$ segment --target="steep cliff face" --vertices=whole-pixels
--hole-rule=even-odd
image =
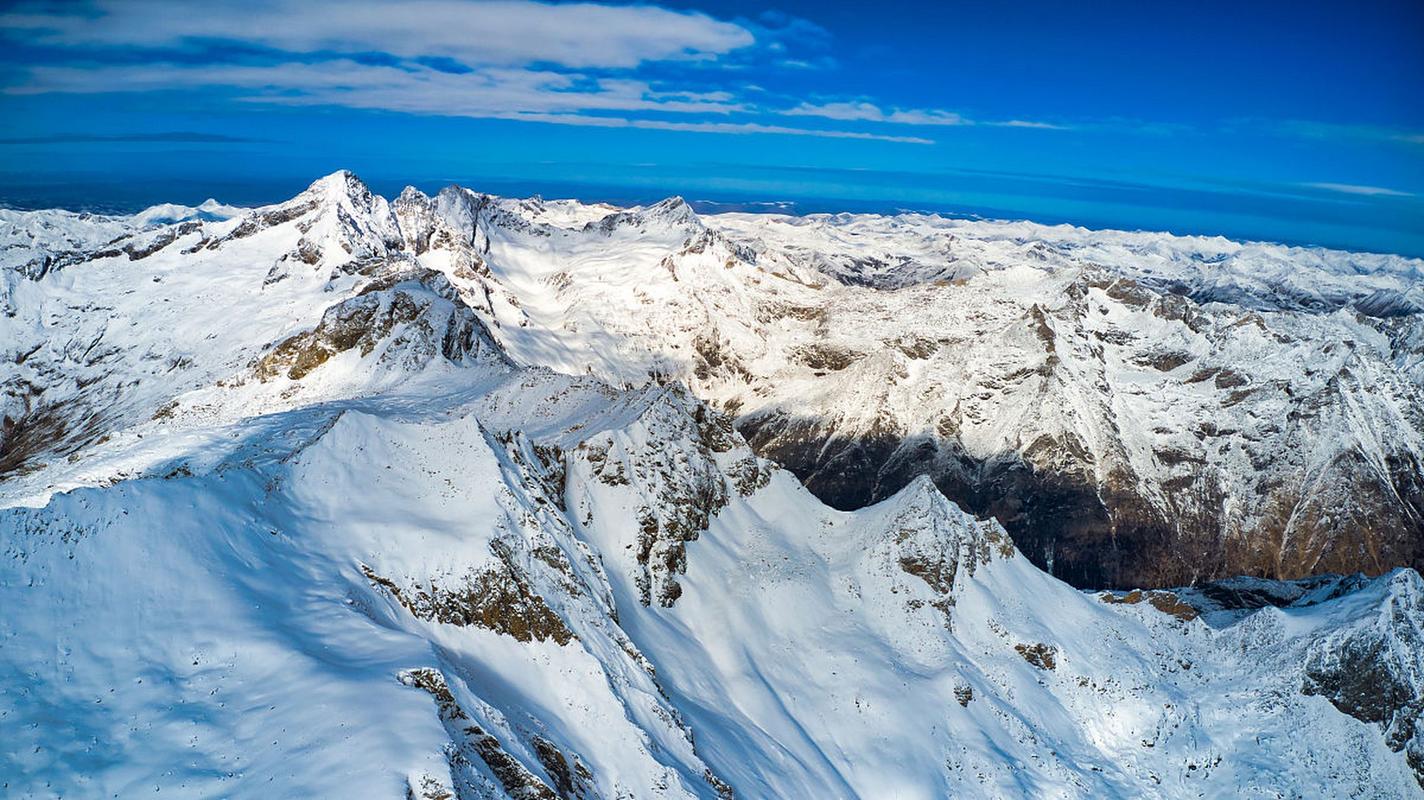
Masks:
[[[1129,280],[1081,272],[1051,288],[1056,303],[1012,304],[995,298],[1004,287],[927,289],[924,304],[965,302],[973,317],[926,329],[969,333],[904,354],[897,339],[853,345],[870,354],[838,370],[784,375],[785,385],[823,382],[879,388],[857,405],[826,394],[792,397],[770,378],[731,398],[742,414],[738,425],[758,450],[788,466],[829,503],[846,508],[870,502],[925,473],[966,508],[1000,519],[1034,561],[1080,586],[1169,585],[1239,573],[1284,577],[1359,569],[1374,573],[1424,558],[1420,385],[1395,366],[1402,359],[1385,332],[1400,323],[1338,310],[1321,319],[1298,312],[1244,312],[1236,306],[1201,307],[1175,294],[1158,295]],[[887,310],[850,320],[844,310],[831,314],[830,331],[898,330]]]
[[[1205,303],[1084,268],[950,270],[931,266],[931,283],[907,279],[914,261],[857,265],[831,253],[812,266],[743,236],[738,226],[793,223],[701,219],[679,200],[627,211],[558,201],[508,201],[451,188],[432,198],[410,190],[389,204],[340,172],[289,202],[218,219],[173,211],[102,221],[145,247],[94,252],[42,272],[8,260],[15,314],[0,319],[7,424],[0,445],[0,685],[10,747],[0,748],[0,783],[17,796],[140,794],[457,798],[788,797],[1171,797],[1269,795],[1420,796],[1421,585],[1415,571],[1291,582],[1238,579],[1165,591],[1083,593],[1035,565],[1086,580],[1105,551],[1164,584],[1258,559],[1280,573],[1324,567],[1361,540],[1383,570],[1410,497],[1398,453],[1409,448],[1418,372],[1413,318]],[[1222,485],[1216,497],[1160,483],[1213,470],[1256,492],[1299,490],[1274,544],[1243,524],[1227,537],[1185,513],[1211,503],[1249,520],[1247,489]],[[804,483],[765,457],[795,436],[807,470]],[[921,305],[963,317],[963,327],[914,319]],[[946,485],[1003,519],[979,517],[944,496]],[[845,511],[823,503],[806,488],[853,497]],[[1239,364],[1266,348],[1284,348],[1295,357]],[[18,228],[86,221],[38,214]],[[1181,353],[1144,366],[1134,359],[1148,349]],[[1205,408],[1189,427],[1140,437]],[[891,222],[849,218],[823,221],[827,228]],[[1201,459],[1151,456],[1167,443]],[[1282,442],[1296,448],[1248,469]],[[1158,540],[1128,535],[1161,524]]]

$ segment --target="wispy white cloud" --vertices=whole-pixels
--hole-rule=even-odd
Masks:
[[[1003,127],[1050,130],[1071,130],[1073,126],[1037,121],[1012,119],[1004,121],[985,123],[992,125]]]
[[[804,103],[780,112],[788,116],[808,116],[843,121],[863,121],[920,125],[960,126],[973,123],[956,113],[934,110],[905,110],[893,109],[888,111],[872,103],[864,101],[847,102]]]
[[[1312,182],[1301,185],[1311,188],[1339,193],[1363,196],[1414,197],[1413,193],[1382,187],[1367,185],[1335,183],[1331,182]]]
[[[767,133],[928,144],[926,129],[995,128],[1102,134],[1179,136],[1203,131],[1178,124],[1112,118],[1063,122],[1024,118],[990,119],[946,108],[889,106],[870,98],[780,94],[748,85],[751,67],[767,67],[771,75],[836,69],[830,33],[813,22],[774,11],[731,22],[692,10],[598,2],[551,3],[532,0],[410,0],[394,6],[383,0],[244,0],[183,9],[170,0],[93,0],[71,4],[40,0],[0,0],[0,46],[19,41],[56,54],[42,65],[13,64],[0,74],[0,94],[129,92],[218,88],[246,102],[337,106],[418,114],[536,120],[547,114],[551,123],[733,133]],[[1227,122],[1224,131],[1424,147],[1424,132],[1377,126],[1259,119]]]
[[[560,124],[581,125],[600,127],[622,127],[704,133],[741,134],[767,134],[792,135],[825,138],[879,141],[926,145],[935,144],[934,140],[919,137],[881,134],[855,131],[800,128],[749,122],[697,122],[666,120],[640,119],[578,115],[537,114],[514,114],[504,118]]]
[[[396,6],[376,0],[252,0],[178,11],[170,0],[93,0],[82,7],[22,0],[0,14],[0,39],[48,47],[62,56],[44,64],[16,68],[0,79],[0,92],[7,94],[146,92],[220,89],[241,102],[342,107],[416,114],[524,120],[557,124],[736,134],[770,134],[927,144],[933,140],[888,129],[974,126],[1058,130],[1067,126],[1023,119],[976,120],[942,108],[885,108],[867,99],[801,101],[742,86],[728,78],[750,63],[797,70],[834,69],[829,32],[806,20],[773,11],[737,22],[649,5],[614,5],[592,2],[551,4],[526,0],[411,0]]]
[[[474,117],[594,127],[617,127],[707,133],[788,135],[932,145],[930,138],[857,131],[797,127],[761,123],[628,117],[628,112],[655,112],[661,115],[729,116],[749,110],[727,93],[664,92],[638,80],[594,78],[558,72],[510,68],[488,69],[471,74],[453,74],[432,70],[414,70],[342,60],[330,62],[263,66],[223,65],[179,68],[141,65],[112,68],[101,73],[72,67],[36,68],[28,86],[8,90],[12,93],[45,92],[147,91],[179,88],[224,87],[249,90],[243,100],[284,105],[328,105],[419,114]]]
[[[529,68],[489,68],[464,74],[361,63],[345,59],[308,64],[175,66],[171,65],[119,65],[100,71],[75,67],[39,67],[32,70],[29,83],[5,90],[11,94],[44,93],[140,92],[183,88],[222,87],[246,90],[245,99],[293,105],[328,105],[423,114],[481,117],[506,115],[512,112],[649,111],[684,114],[726,114],[743,109],[725,93],[665,92],[637,79],[604,78]]]
[[[747,27],[694,12],[675,11],[647,5],[620,6],[593,3],[549,4],[519,0],[413,0],[396,5],[376,0],[254,0],[250,2],[205,4],[200,8],[182,8],[167,0],[98,0],[91,6],[56,11],[52,4],[19,7],[0,16],[0,28],[38,43],[65,46],[119,46],[166,47],[202,40],[238,41],[293,52],[381,52],[407,58],[442,57],[472,66],[546,63],[575,68],[630,68],[646,62],[711,58],[754,45],[756,36]]]
[[[243,102],[330,106],[421,114],[521,120],[554,124],[736,134],[771,134],[929,144],[925,137],[771,123],[775,115],[723,88],[708,88],[706,79],[683,84],[665,74],[658,80],[648,77],[650,67],[679,62],[727,67],[718,60],[757,51],[770,63],[787,63],[790,40],[828,41],[830,35],[813,23],[773,12],[748,22],[727,22],[702,14],[641,5],[549,4],[519,0],[416,0],[394,7],[369,0],[260,0],[181,14],[159,0],[99,0],[87,10],[23,4],[0,16],[0,36],[74,51],[78,59],[14,70],[0,90],[7,94],[141,92],[225,88]],[[144,48],[147,60],[94,58],[105,49]],[[223,59],[222,44],[259,48],[254,55]],[[219,52],[213,59],[180,57],[205,48]]]
[[[817,117],[841,121],[857,121],[918,126],[945,126],[949,127],[972,126],[1006,127],[1051,130],[1065,130],[1068,126],[1048,122],[1021,120],[981,120],[968,118],[957,112],[939,109],[907,109],[893,108],[887,109],[867,100],[812,103],[806,102],[779,112],[783,115]]]

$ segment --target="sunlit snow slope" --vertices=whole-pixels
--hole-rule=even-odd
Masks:
[[[1415,570],[1297,582],[1242,579],[1176,591],[1082,593],[1033,565],[998,522],[967,515],[926,477],[908,477],[857,510],[836,510],[746,444],[726,409],[749,408],[773,362],[818,316],[799,291],[899,298],[902,287],[855,288],[828,268],[784,263],[734,242],[735,229],[772,222],[726,217],[718,233],[678,200],[628,212],[571,203],[499,200],[453,188],[432,199],[410,190],[389,203],[341,172],[286,203],[256,210],[166,207],[127,219],[6,211],[0,231],[4,435],[0,445],[0,794],[19,797],[147,796],[473,798],[1394,797],[1423,796],[1424,584]],[[1417,414],[1418,363],[1396,364],[1397,393],[1351,409],[1373,424]],[[799,377],[803,412],[838,390],[855,409],[877,389],[828,366]],[[1413,262],[1386,261],[1358,281],[1405,286]],[[722,362],[697,343],[712,308],[720,325]],[[1009,267],[968,281],[1022,281],[1025,293],[1044,289]],[[788,303],[785,316],[763,319],[769,302]],[[910,280],[889,265],[873,282]],[[947,365],[957,344],[935,347]]]

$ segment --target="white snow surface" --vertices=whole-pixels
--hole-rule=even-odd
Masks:
[[[1183,613],[1167,596],[1081,593],[1033,566],[994,522],[963,513],[923,476],[883,501],[854,512],[830,509],[791,475],[753,454],[725,417],[698,397],[855,407],[881,392],[867,375],[834,384],[792,377],[779,357],[807,337],[795,308],[866,315],[879,304],[924,302],[916,292],[990,284],[1020,307],[1075,279],[1060,261],[1133,252],[1146,280],[1179,281],[1232,295],[1269,313],[1359,332],[1360,347],[1384,349],[1348,307],[1364,297],[1419,302],[1421,262],[1215,240],[906,217],[699,217],[680,199],[626,211],[568,201],[503,200],[452,188],[432,199],[410,190],[392,203],[372,195],[349,172],[327,176],[288,204],[237,211],[159,207],[130,218],[0,211],[0,793],[7,797],[830,798],[1424,797],[1405,753],[1424,757],[1424,743],[1393,744],[1384,724],[1343,713],[1323,692],[1303,690],[1324,663],[1362,649],[1415,698],[1424,690],[1424,586],[1415,571],[1331,585],[1252,612]],[[693,353],[711,318],[752,375],[789,376],[773,398],[756,382],[697,375]],[[876,327],[829,325],[827,335],[879,339],[924,335],[920,322],[879,306]],[[878,231],[898,231],[901,267],[868,263]],[[1161,386],[1143,386],[1134,414],[1181,413],[1176,405],[1153,411]],[[1400,363],[1394,381],[1417,392],[1420,363]],[[1012,359],[943,345],[946,360]],[[983,420],[978,440],[995,447],[1005,422]],[[949,317],[999,314],[986,304],[944,311]],[[1050,267],[1023,265],[1041,247]]]

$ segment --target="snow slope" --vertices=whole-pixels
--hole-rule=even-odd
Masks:
[[[10,263],[13,313],[0,318],[7,423],[0,458],[0,724],[0,782],[7,796],[456,797],[1400,797],[1424,795],[1418,698],[1424,683],[1424,584],[1409,568],[1372,578],[1152,592],[1084,594],[1035,567],[998,523],[965,513],[922,476],[860,510],[835,510],[749,447],[731,421],[682,385],[676,336],[656,349],[601,317],[699,335],[683,285],[831,281],[793,264],[756,274],[747,254],[677,201],[625,212],[564,202],[504,201],[453,189],[431,199],[410,191],[389,204],[340,172],[286,203],[219,220],[84,223],[47,212],[17,222],[40,240],[116,247],[41,272]],[[627,283],[649,298],[641,317],[614,314]],[[655,255],[668,280],[635,272]],[[562,291],[603,290],[571,305]],[[749,314],[763,300],[742,291]]]

